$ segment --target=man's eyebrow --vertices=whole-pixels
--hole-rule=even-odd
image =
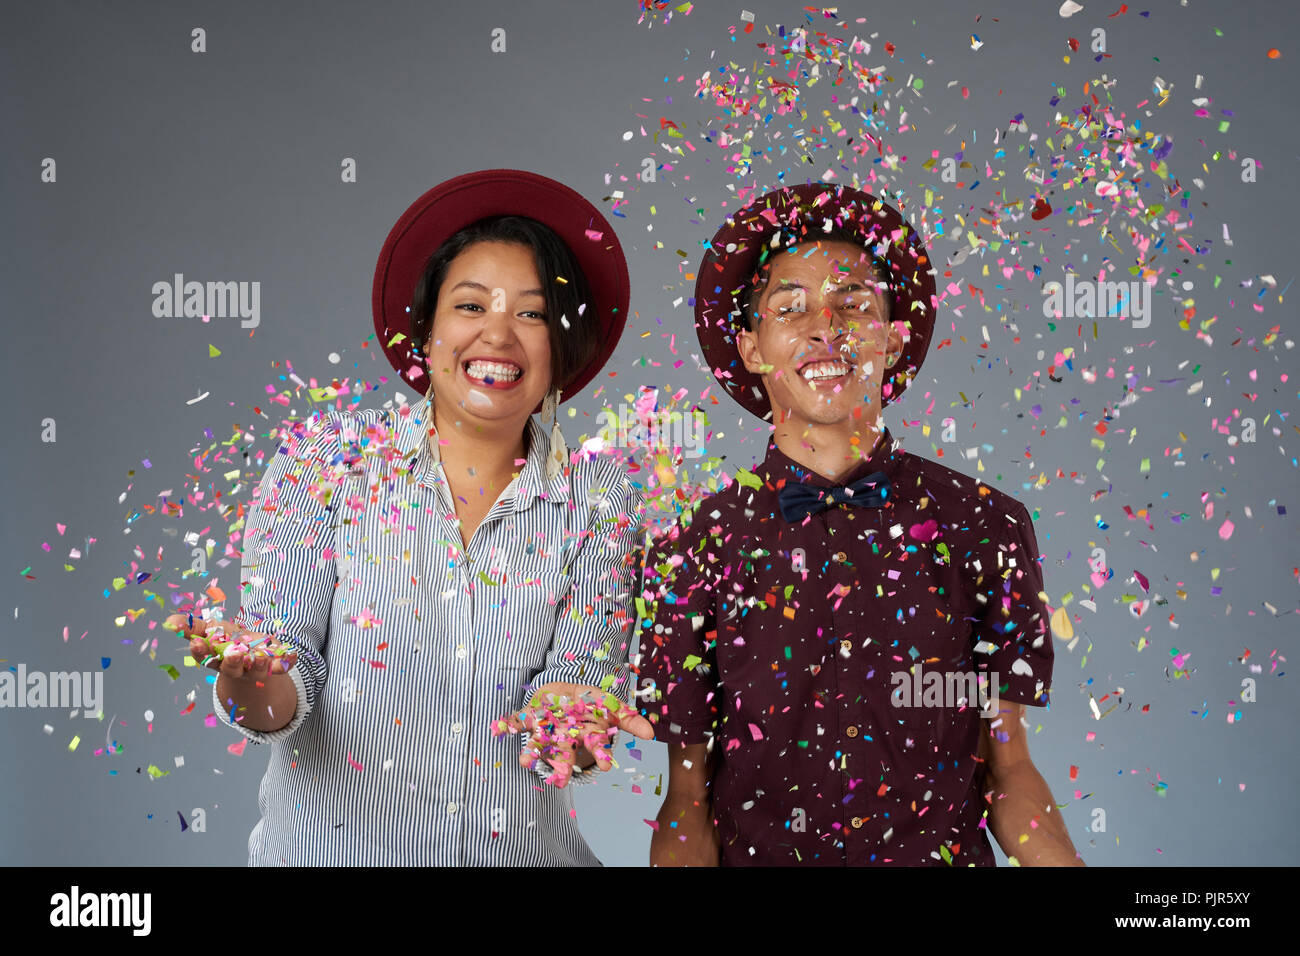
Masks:
[[[449,290],[453,292],[463,287],[486,293],[491,293],[491,290],[486,286],[473,280],[466,279],[459,282]],[[529,289],[520,291],[519,295],[529,295],[544,296],[543,289]]]
[[[881,283],[873,280],[869,287],[856,280],[842,285],[830,285],[829,291],[839,293],[869,290],[877,292]],[[769,283],[768,290],[774,292],[786,289],[808,289],[799,278],[782,278],[773,283]]]

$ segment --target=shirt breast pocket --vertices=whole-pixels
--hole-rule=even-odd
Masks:
[[[353,512],[345,539],[351,550],[352,565],[358,575],[409,568],[418,547],[418,535],[408,524],[414,523],[410,517],[410,503],[405,492],[396,492],[387,488],[382,475],[376,478],[376,472],[353,474],[349,490],[358,496],[363,509]],[[378,479],[380,490],[375,501],[371,501],[371,484]]]
[[[554,647],[554,641],[560,615],[568,612],[569,598],[573,583],[570,575],[552,570],[514,569],[505,576],[491,608],[494,628],[502,641],[498,667],[501,673],[501,688],[511,709],[522,707],[533,694],[535,677],[546,667]]]
[[[963,629],[944,623],[927,631],[918,620],[904,624],[896,622],[889,629],[890,638],[896,642],[891,649],[892,654],[902,658],[890,670],[889,715],[899,727],[938,738],[943,737],[952,724],[979,710],[983,697],[968,637],[960,633]]]

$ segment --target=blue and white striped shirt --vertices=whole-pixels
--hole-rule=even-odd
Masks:
[[[547,480],[548,435],[530,418],[527,461],[464,548],[431,430],[428,398],[390,408],[313,414],[301,438],[284,437],[249,506],[242,564],[240,625],[278,635],[300,653],[291,675],[298,690],[298,710],[290,724],[275,733],[258,733],[232,723],[231,704],[214,696],[215,713],[253,741],[272,745],[270,763],[259,790],[260,820],[249,837],[249,865],[599,865],[575,825],[570,791],[557,789],[519,765],[520,737],[492,737],[491,720],[523,705],[529,688],[553,681],[612,685],[617,696],[628,700],[629,555],[636,539],[639,494],[619,465],[606,459],[574,463],[569,475]]]

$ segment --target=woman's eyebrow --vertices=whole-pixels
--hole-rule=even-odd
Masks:
[[[487,286],[473,280],[466,279],[457,283],[451,290],[453,292],[463,287],[478,291],[485,293],[491,293],[491,291]],[[541,297],[545,295],[542,289],[529,289],[520,291],[519,296],[533,295]]]

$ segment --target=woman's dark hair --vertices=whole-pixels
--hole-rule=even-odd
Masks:
[[[418,360],[426,361],[423,351],[431,326],[439,292],[451,262],[470,246],[486,240],[524,245],[532,251],[545,300],[554,388],[562,388],[590,361],[598,345],[599,323],[588,283],[569,248],[553,230],[538,221],[523,216],[505,215],[480,219],[464,227],[450,237],[431,255],[415,288],[410,309],[412,316],[411,341]]]
[[[889,288],[882,293],[887,317],[892,319],[893,303],[892,275],[889,266],[878,257],[872,254],[869,246],[865,245],[861,237],[843,228],[837,227],[826,233],[819,232],[791,237],[784,236],[781,244],[768,250],[767,254],[744,290],[735,300],[743,305],[743,327],[752,331],[757,328],[760,318],[757,311],[759,302],[769,279],[771,266],[776,256],[788,252],[792,245],[802,243],[836,241],[859,247],[871,258],[872,272],[878,282],[884,282]]]

